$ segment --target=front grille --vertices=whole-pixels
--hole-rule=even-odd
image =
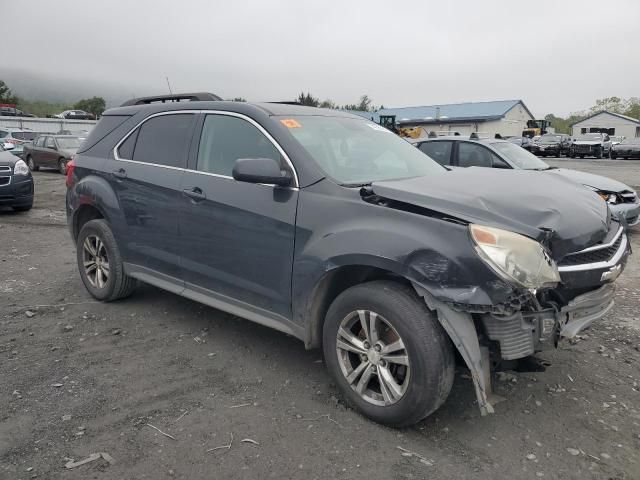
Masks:
[[[574,148],[576,152],[581,153],[587,153],[591,151],[592,147],[588,145],[576,145]]]
[[[0,172],[4,173],[12,171],[10,166],[0,166]]]
[[[599,247],[597,246],[588,248],[580,252],[573,253],[566,256],[559,262],[558,267],[564,267],[602,262],[606,262],[614,257],[620,247],[623,240],[624,234],[620,228],[616,234],[617,236],[615,242],[609,244],[605,244]]]

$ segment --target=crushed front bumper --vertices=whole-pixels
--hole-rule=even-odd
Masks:
[[[562,308],[556,317],[558,321],[560,338],[572,338],[590,325],[595,321],[601,318],[613,307],[614,301],[615,285],[613,283],[604,285],[598,289],[579,296],[570,301],[568,305]]]
[[[559,340],[563,338],[572,338],[580,332],[602,317],[613,307],[615,287],[611,282],[597,289],[578,296],[573,299],[565,306],[558,310],[550,308],[535,312],[518,312],[509,316],[501,316],[490,314],[481,315],[481,319],[488,338],[499,343],[500,347],[500,357],[505,360],[513,360],[526,357],[542,350],[556,346]]]
[[[632,203],[622,203],[610,205],[610,209],[615,218],[624,218],[628,226],[634,226],[640,223],[640,202],[636,202]]]

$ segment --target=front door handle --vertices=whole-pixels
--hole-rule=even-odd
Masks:
[[[127,174],[125,169],[123,168],[119,168],[121,169],[115,170],[112,172],[113,176],[119,179],[123,179],[127,178]]]
[[[195,201],[201,201],[206,199],[206,194],[198,187],[193,187],[195,188],[187,189],[183,189],[183,195],[184,195],[190,198]]]

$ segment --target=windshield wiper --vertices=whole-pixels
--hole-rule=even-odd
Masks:
[[[349,188],[361,188],[367,186],[371,186],[372,184],[372,182],[368,182],[364,183],[344,183],[340,184],[341,186]]]

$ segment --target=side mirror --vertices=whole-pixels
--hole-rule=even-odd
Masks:
[[[245,159],[237,159],[232,171],[232,175],[235,180],[244,182],[253,183],[274,184],[280,186],[289,186],[292,182],[292,178],[289,172],[281,170],[279,163],[275,160],[271,158],[249,158]]]

